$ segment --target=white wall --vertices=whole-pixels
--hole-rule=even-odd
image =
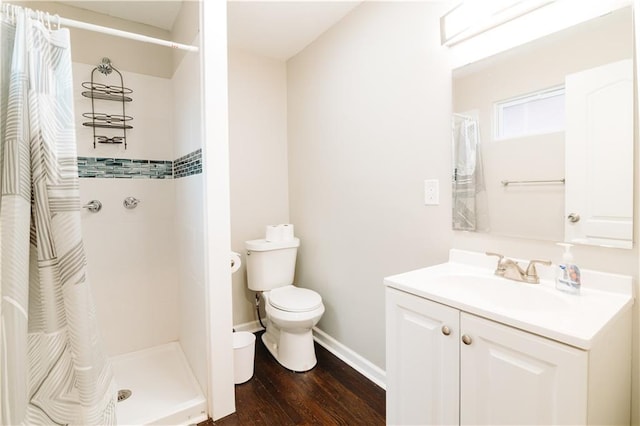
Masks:
[[[231,207],[231,249],[243,255],[243,266],[233,276],[234,325],[238,325],[257,320],[254,305],[255,293],[248,290],[246,282],[245,254],[244,241],[264,238],[265,225],[289,222],[287,143],[287,107],[286,66],[283,61],[262,57],[236,49],[229,49],[229,120]]]
[[[384,295],[383,278],[388,275],[446,261],[451,243],[450,218],[450,147],[451,77],[445,50],[439,45],[439,18],[443,12],[442,4],[421,2],[365,2],[287,63],[290,215],[301,241],[296,280],[300,286],[314,289],[322,295],[326,311],[319,324],[321,330],[381,368],[385,367]],[[424,207],[423,180],[439,178],[441,205]]]
[[[173,26],[170,39],[175,42],[196,45],[200,45],[196,41],[199,37],[201,20],[200,19],[200,0],[182,0],[182,4]],[[183,59],[187,56],[191,56],[194,54],[178,49],[172,49],[173,63],[174,73],[182,63]]]
[[[201,2],[203,51],[202,62],[203,92],[203,151],[205,198],[205,247],[207,316],[206,321],[209,335],[207,352],[209,369],[208,388],[209,413],[214,420],[221,418],[235,411],[233,372],[232,323],[232,308],[230,262],[229,258],[230,234],[229,131],[226,2]]]
[[[80,178],[80,194],[82,204],[97,199],[104,204],[100,213],[82,212],[83,237],[100,328],[108,355],[120,354],[176,340],[178,336],[178,314],[176,277],[174,217],[173,199],[175,190],[173,180],[160,179],[120,179]],[[127,133],[128,146],[99,144],[94,148],[91,128],[82,125],[82,112],[91,112],[91,100],[81,95],[83,81],[89,81],[94,64],[73,63],[75,109],[78,150],[78,156],[164,160],[173,160],[171,81],[163,78],[132,73],[122,69],[125,86],[135,89],[132,95],[134,101],[126,104],[126,114],[135,118],[130,122],[135,128]],[[142,201],[135,210],[126,210],[121,204],[126,196],[134,196]],[[112,106],[110,102],[96,102],[96,112]],[[150,101],[158,98],[158,92],[164,95],[163,103]]]
[[[202,173],[174,179],[175,189],[175,219],[177,275],[177,282],[179,294],[179,339],[186,357],[202,389],[207,389],[207,375],[208,369],[205,343],[207,339],[205,274],[204,253],[204,190]],[[172,79],[174,120],[174,160],[202,148],[201,86],[200,81],[200,54],[192,53],[182,57],[180,62]],[[198,45],[198,35],[195,40],[190,40],[189,44]]]

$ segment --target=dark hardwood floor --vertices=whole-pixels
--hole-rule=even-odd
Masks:
[[[210,421],[205,424],[223,426],[238,425],[385,425],[385,391],[370,381],[322,347],[316,344],[316,355],[319,363],[313,369],[304,373],[294,373],[280,366],[263,345],[260,337],[261,331],[256,340],[256,352],[254,376],[251,380],[235,387],[236,403],[236,413],[214,422]]]

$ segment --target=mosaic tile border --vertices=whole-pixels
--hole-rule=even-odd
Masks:
[[[174,177],[178,178],[192,175],[202,173],[202,149],[197,150],[192,152],[175,160],[174,163]]]
[[[132,159],[109,158],[99,157],[78,157],[78,174],[80,178],[130,178],[171,179],[173,175],[173,162],[160,160]]]
[[[78,171],[79,178],[98,178],[155,179],[166,179],[179,178],[202,173],[202,150],[199,149],[173,161],[166,160],[128,159],[97,157],[77,157]]]

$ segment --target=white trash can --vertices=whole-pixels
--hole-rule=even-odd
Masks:
[[[254,370],[255,342],[256,338],[255,335],[249,332],[233,332],[233,339],[234,361],[234,380],[235,384],[240,384],[249,380],[253,375]]]

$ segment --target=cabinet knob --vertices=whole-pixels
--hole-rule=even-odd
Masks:
[[[462,341],[465,345],[469,345],[473,342],[472,341],[471,337],[465,334],[465,335],[462,336]]]
[[[568,220],[572,223],[577,223],[579,220],[580,222],[580,215],[576,213],[570,213],[567,217]]]
[[[447,336],[451,334],[451,331],[449,327],[445,325],[443,325],[441,330],[444,335]]]

